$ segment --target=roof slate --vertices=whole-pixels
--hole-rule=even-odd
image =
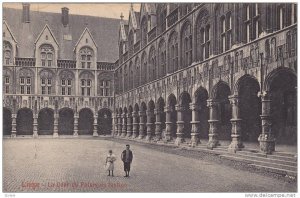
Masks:
[[[22,10],[9,8],[3,8],[3,19],[7,21],[7,23],[15,37],[18,43],[19,49],[18,48],[19,57],[34,57],[35,41],[47,23],[59,44],[59,59],[74,59],[74,54],[73,50],[81,35],[87,26],[98,47],[98,61],[111,62],[115,62],[118,58],[118,38],[120,19],[115,19],[99,17],[69,14],[69,26],[65,28],[62,24],[61,19],[61,13],[54,13],[30,11],[30,23],[22,23]],[[69,41],[64,39],[64,34],[70,34],[73,39]]]

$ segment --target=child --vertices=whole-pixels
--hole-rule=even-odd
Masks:
[[[107,171],[108,169],[109,173],[108,176],[110,176],[110,170],[112,173],[111,177],[112,176],[113,178],[114,174],[113,176],[114,164],[114,162],[116,159],[115,155],[112,153],[112,150],[109,150],[109,153],[106,158],[106,162],[105,166]]]

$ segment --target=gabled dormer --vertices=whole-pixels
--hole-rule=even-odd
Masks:
[[[35,42],[35,50],[36,66],[47,67],[56,67],[57,63],[59,46],[57,41],[53,33],[48,25],[46,24],[41,32],[37,38]]]
[[[14,63],[14,59],[17,55],[17,41],[14,36],[6,21],[4,19],[3,24],[3,30],[2,28],[3,36],[2,34],[3,40],[3,64],[6,65],[13,65]]]
[[[75,46],[74,51],[76,58],[76,63],[77,68],[88,69],[95,69],[97,65],[96,66],[97,59],[98,47],[92,35],[87,27],[86,27],[80,37]]]

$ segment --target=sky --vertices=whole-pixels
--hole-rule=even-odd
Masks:
[[[125,20],[128,20],[130,7],[132,5],[129,3],[114,3],[116,4],[108,3],[85,3],[87,4],[81,3],[50,3],[52,4],[46,3],[30,3],[30,10],[35,11],[48,12],[61,13],[61,8],[64,7],[68,7],[69,9],[69,14],[84,15],[96,16],[110,18],[115,18],[119,19],[121,14],[122,12]],[[22,9],[22,3],[11,3],[5,2],[7,3],[3,3],[3,7],[13,8],[18,9]],[[133,4],[134,10],[136,11],[140,11],[140,4]]]

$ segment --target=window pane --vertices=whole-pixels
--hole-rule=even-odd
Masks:
[[[8,93],[9,93],[9,86],[6,86],[5,88],[5,92]]]
[[[91,62],[87,62],[87,68],[90,68],[91,66]]]
[[[45,66],[45,62],[46,61],[42,60],[42,66]]]
[[[45,94],[45,87],[43,85],[42,90],[42,94]]]
[[[71,86],[71,80],[69,78],[68,80],[67,83],[68,81],[68,86]]]
[[[81,55],[81,60],[85,60],[86,58],[86,56],[85,55]]]
[[[43,77],[41,80],[41,85],[45,85],[45,79]]]
[[[46,54],[45,53],[41,53],[41,59],[46,59]]]
[[[51,85],[52,84],[52,80],[50,79],[48,79],[48,85]]]
[[[25,84],[25,78],[21,77],[20,82],[20,84]]]
[[[87,61],[90,61],[91,60],[91,56],[89,54],[87,57]]]
[[[87,88],[87,95],[90,96],[90,88]]]
[[[71,87],[68,87],[68,95],[71,95]]]
[[[21,94],[24,94],[24,86],[21,86]]]
[[[31,78],[29,76],[27,79],[27,85],[30,85],[31,83]]]
[[[87,86],[91,86],[91,80],[87,80]]]
[[[48,87],[48,94],[51,94],[51,87],[52,86]]]
[[[103,93],[103,88],[101,88],[100,91],[100,96],[104,96]]]
[[[48,60],[48,67],[51,67],[52,65],[52,61],[50,60]]]
[[[85,93],[84,89],[86,88],[81,88],[81,95],[84,96],[84,91]]]
[[[62,90],[62,95],[65,95],[65,87],[62,87],[61,92]]]
[[[61,80],[61,85],[64,86],[65,86],[65,80],[63,80],[65,79]]]
[[[31,87],[29,86],[27,86],[27,94],[30,94],[31,92]]]
[[[9,81],[9,77],[5,77],[5,83],[7,84],[11,83]]]
[[[47,54],[47,59],[50,60],[52,60],[52,54],[50,53]]]
[[[81,80],[81,86],[85,86],[85,80]]]

